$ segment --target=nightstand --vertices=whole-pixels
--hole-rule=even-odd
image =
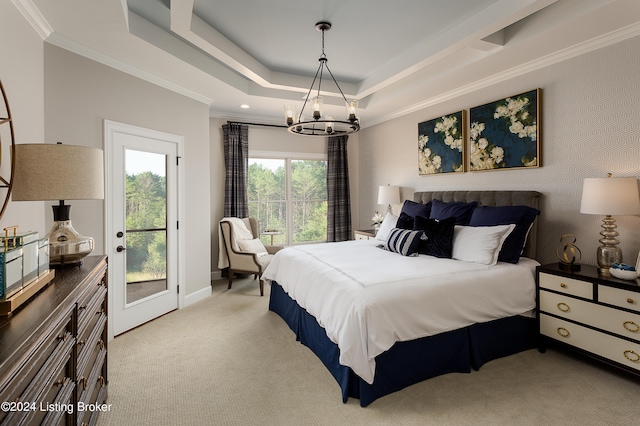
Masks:
[[[572,272],[561,270],[557,263],[537,267],[537,305],[540,339],[539,351],[544,352],[547,344],[557,344],[607,363],[636,375],[640,375],[640,286],[638,280],[628,281],[598,274],[596,266],[582,265],[580,271]]]
[[[376,234],[375,230],[371,229],[369,230],[355,230],[354,233],[354,239],[357,240],[374,239]]]

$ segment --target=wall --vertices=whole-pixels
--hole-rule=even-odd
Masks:
[[[15,143],[39,143],[44,141],[44,88],[43,65],[43,42],[36,32],[10,2],[0,1],[0,10],[0,45],[0,77],[9,101],[14,127]],[[10,202],[0,222],[0,229],[9,226],[18,225],[22,231],[35,230],[42,236],[49,231],[45,226],[45,205],[41,202]],[[0,169],[0,175],[8,179],[9,144],[10,139],[9,124],[3,124],[0,128],[3,163]],[[1,200],[5,200],[6,190],[0,189]],[[48,214],[52,213],[49,207]],[[5,115],[3,110],[0,115]]]
[[[224,204],[224,187],[225,177],[224,150],[222,125],[226,124],[227,120],[218,118],[210,118],[211,165],[211,227],[212,278],[218,278],[221,272],[217,270],[219,250],[218,240],[219,236],[218,223],[223,216]],[[249,126],[249,150],[264,153],[268,152],[274,155],[285,153],[302,153],[327,154],[327,141],[323,138],[302,137],[290,134],[282,128],[255,126]],[[359,142],[359,134],[349,135],[348,146],[352,212],[352,222],[355,227],[359,212],[358,208],[359,186],[359,164],[358,160]]]
[[[208,106],[52,45],[45,44],[44,54],[45,80],[45,138],[48,143],[59,142],[103,148],[103,120],[108,119],[185,137],[183,165],[185,173],[185,219],[179,228],[185,233],[186,247],[186,296],[210,294],[210,226],[209,209],[210,201],[209,178],[210,174],[209,149]],[[94,237],[96,245],[95,254],[110,253],[105,249],[103,200],[73,201],[71,215],[75,228],[80,232]]]
[[[537,190],[542,192],[538,256],[542,263],[556,262],[555,251],[562,233],[571,233],[577,236],[577,244],[583,254],[583,264],[594,264],[602,216],[579,214],[583,178],[604,177],[609,172],[618,177],[640,177],[640,38],[636,37],[544,68],[475,92],[363,130],[360,134],[360,204],[359,227],[368,229],[373,211],[384,208],[376,204],[377,186],[384,184],[401,185],[403,198],[411,199],[414,191],[434,190],[481,189]],[[538,87],[542,89],[542,168],[424,176],[417,175],[417,123],[530,90]],[[640,216],[616,217],[625,262],[635,264],[640,246]]]

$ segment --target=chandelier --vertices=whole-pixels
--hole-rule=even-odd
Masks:
[[[360,130],[358,111],[358,100],[347,100],[327,64],[327,58],[324,51],[324,35],[331,27],[331,23],[323,21],[318,23],[314,26],[317,30],[322,32],[322,53],[319,59],[320,64],[304,102],[300,114],[296,113],[295,108],[291,105],[285,105],[285,114],[287,129],[290,133],[307,136],[318,136],[322,137],[348,134],[356,132]],[[337,120],[331,115],[323,116],[322,112],[323,104],[323,99],[321,92],[323,73],[325,69],[329,73],[346,104],[346,120]],[[305,120],[304,112],[308,102],[311,103],[312,116],[312,120]],[[318,81],[317,88],[317,95],[311,99],[311,94],[314,89],[315,82]]]

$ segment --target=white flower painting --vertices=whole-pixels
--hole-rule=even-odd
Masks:
[[[521,167],[540,167],[540,142],[539,138],[540,102],[541,89],[536,89],[531,91],[470,109],[470,136],[469,159],[471,171],[488,170]]]
[[[455,113],[427,121],[418,124],[418,167],[419,175],[427,175],[443,173],[460,172],[465,172],[465,152],[464,148],[465,132],[464,111]]]

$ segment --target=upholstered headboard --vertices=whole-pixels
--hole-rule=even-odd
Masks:
[[[434,199],[446,202],[469,202],[476,201],[479,206],[497,206],[522,205],[539,209],[539,199],[542,194],[536,191],[467,191],[458,190],[454,191],[426,191],[414,193],[414,201],[423,203],[427,203]],[[536,256],[538,219],[536,218],[529,233],[523,253],[524,256],[534,259],[538,258]]]

